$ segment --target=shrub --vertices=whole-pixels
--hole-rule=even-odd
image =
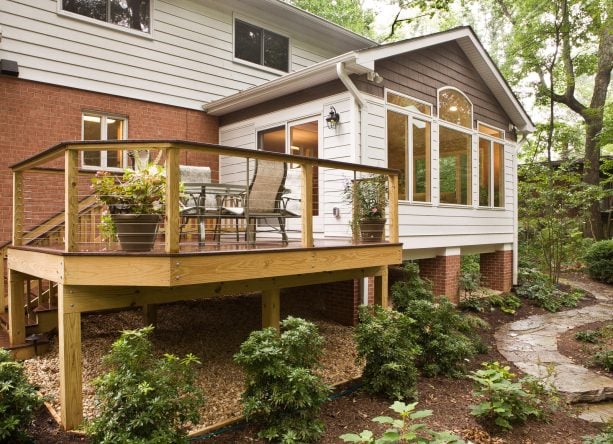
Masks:
[[[603,368],[608,371],[613,371],[613,350],[608,350],[604,351],[598,352],[592,358],[594,364]]]
[[[261,438],[289,443],[315,442],[324,432],[324,424],[318,417],[321,405],[325,402],[330,390],[312,370],[317,366],[322,353],[323,339],[318,333],[315,325],[302,319],[289,317],[281,323],[281,335],[273,328],[252,332],[246,341],[242,344],[238,353],[234,355],[234,360],[244,369],[246,376],[246,388],[242,396],[245,414],[248,420],[253,420],[262,427],[259,433]]]
[[[391,293],[391,297],[394,308],[400,312],[408,312],[408,306],[412,301],[419,300],[433,300],[432,286],[430,282],[421,278],[419,274],[419,267],[417,263],[409,262],[405,264],[404,273],[404,281],[398,281],[392,286]]]
[[[603,336],[601,331],[595,330],[585,330],[587,331],[582,331],[575,333],[575,339],[583,342],[594,343],[592,344],[598,343]]]
[[[345,442],[372,443],[409,443],[432,444],[461,444],[465,442],[458,437],[448,432],[436,432],[429,429],[422,424],[411,424],[410,421],[427,417],[432,414],[432,410],[426,410],[414,411],[415,407],[418,403],[406,404],[402,402],[396,401],[389,407],[400,416],[400,419],[396,419],[386,416],[374,417],[373,422],[392,425],[390,429],[386,430],[382,437],[377,439],[371,431],[367,430],[362,431],[359,435],[352,433],[341,435],[340,438]]]
[[[479,288],[481,276],[480,271],[479,255],[466,255],[461,257],[461,262],[459,280],[459,286],[464,292],[464,294],[472,295],[473,292]]]
[[[506,293],[502,294],[493,294],[488,297],[491,306],[499,308],[503,313],[511,314],[515,314],[518,308],[520,308],[522,304],[520,299],[514,295],[510,293]]]
[[[193,355],[189,354],[182,358],[167,354],[160,358],[155,356],[149,336],[154,328],[150,326],[138,330],[124,331],[118,340],[114,342],[110,353],[103,358],[103,363],[109,368],[109,372],[97,378],[94,383],[99,414],[86,428],[94,443],[176,443],[187,442],[187,433],[185,428],[188,423],[196,424],[199,419],[198,408],[203,401],[202,393],[195,383],[195,375],[194,364],[199,362]]]
[[[370,392],[384,395],[392,399],[398,400],[411,399],[416,396],[416,389],[417,371],[415,367],[415,362],[420,350],[415,342],[413,330],[414,321],[408,316],[396,311],[383,309],[379,306],[362,306],[359,310],[360,321],[355,331],[358,355],[359,359],[363,359],[365,363],[362,376],[365,389]]]
[[[0,348],[0,442],[9,443],[25,442],[27,438],[26,431],[38,409],[42,404],[43,400],[38,394],[33,386],[27,381],[22,364],[14,361],[8,351]]]
[[[604,240],[595,243],[589,248],[585,256],[585,259],[589,275],[594,279],[607,283],[613,284],[613,240]]]
[[[476,383],[476,390],[472,393],[483,401],[479,404],[472,406],[471,414],[478,417],[492,418],[497,426],[506,429],[511,429],[513,423],[526,421],[530,416],[539,419],[544,418],[546,412],[544,410],[547,393],[545,388],[539,380],[532,377],[517,379],[508,366],[502,366],[497,362],[489,363],[483,363],[484,369],[471,372],[468,377]]]
[[[457,306],[461,309],[467,311],[471,311],[481,313],[486,311],[490,309],[490,303],[487,298],[481,297],[470,296],[463,299],[459,302]]]
[[[516,291],[519,296],[532,301],[538,306],[543,308],[551,312],[557,312],[563,307],[575,307],[580,300],[584,297],[584,293],[580,290],[575,289],[567,293],[560,290],[550,282],[548,277],[534,269],[519,268],[519,285]]]

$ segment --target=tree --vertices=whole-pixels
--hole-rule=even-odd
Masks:
[[[601,136],[610,133],[604,126],[604,113],[613,64],[613,4],[607,0],[554,0],[550,1],[534,0],[493,0],[493,7],[512,24],[511,40],[506,52],[506,70],[515,80],[535,74],[538,79],[535,83],[537,98],[541,104],[548,104],[550,122],[547,146],[550,160],[555,128],[554,104],[564,105],[583,120],[585,131],[585,145],[583,181],[587,184],[598,186],[600,181],[599,173],[601,146],[610,143]],[[589,214],[589,235],[602,240],[604,233],[598,201],[592,201]],[[586,78],[593,79],[593,87],[588,94],[592,97],[585,97],[577,87],[580,81]]]
[[[373,37],[374,33],[371,27],[375,17],[374,12],[370,9],[365,9],[362,0],[285,0],[293,5],[312,13],[361,35],[368,37]]]

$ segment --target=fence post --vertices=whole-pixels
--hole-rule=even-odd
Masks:
[[[180,223],[180,212],[179,208],[180,190],[179,149],[171,147],[166,150],[166,194],[165,217],[165,253],[175,253],[179,252]]]
[[[389,242],[394,243],[399,242],[399,236],[398,203],[398,175],[388,175],[388,189],[389,217],[390,220],[389,225]]]
[[[313,169],[314,167],[312,163],[303,163],[301,166],[301,211],[302,215],[301,219],[302,223],[302,246],[306,248],[314,247],[313,232]]]
[[[78,250],[78,228],[79,224],[78,203],[78,151],[73,149],[66,149],[65,154],[65,241],[64,250],[67,252],[73,252]]]

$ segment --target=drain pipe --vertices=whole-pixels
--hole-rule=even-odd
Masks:
[[[360,144],[359,157],[356,162],[364,165],[366,158],[367,134],[367,107],[366,102],[358,89],[349,77],[346,71],[344,62],[340,62],[336,64],[337,76],[341,81],[353,97],[358,106],[360,117]],[[360,287],[360,298],[363,305],[368,305],[368,277],[363,278]]]
[[[522,146],[527,140],[527,132],[521,132],[522,139],[516,142],[516,150],[514,160],[515,179],[516,181],[514,189],[514,224],[513,247],[513,265],[512,282],[513,286],[517,286],[518,282],[518,230],[519,226],[518,209],[518,179],[517,175],[518,169],[518,154]]]

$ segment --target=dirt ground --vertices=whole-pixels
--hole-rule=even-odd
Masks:
[[[569,444],[582,442],[582,436],[598,433],[601,427],[573,417],[573,406],[563,406],[545,422],[532,422],[514,427],[511,432],[500,432],[485,424],[477,422],[469,413],[469,405],[474,402],[471,395],[472,383],[467,379],[420,378],[418,386],[419,396],[418,409],[433,409],[433,416],[420,421],[437,430],[451,430],[477,444],[548,444]],[[186,303],[192,324],[187,335],[181,332],[182,327],[172,320],[179,313],[185,313],[183,304],[176,304],[161,312],[160,323],[154,339],[156,346],[167,341],[164,336],[175,337],[176,333],[183,336],[173,353],[181,354],[189,351],[189,337],[209,344],[213,334],[222,343],[205,357],[219,354],[215,366],[217,376],[222,375],[231,367],[231,357],[250,329],[256,329],[259,321],[259,297],[236,298],[231,308],[211,305],[213,301]],[[350,388],[347,393],[332,400],[323,406],[322,415],[326,425],[326,434],[321,443],[338,443],[340,434],[365,430],[382,431],[386,428],[370,421],[373,417],[392,413],[389,409],[390,401],[368,395]],[[481,335],[491,349],[486,355],[479,355],[469,365],[470,370],[478,368],[481,362],[495,360],[506,362],[495,349],[493,334],[495,328],[503,324],[546,311],[525,303],[514,316],[497,311],[480,314],[493,328]],[[342,351],[343,360],[350,361],[355,352],[347,337],[352,330],[323,320],[318,313],[298,307],[293,314],[307,317],[328,328],[328,350]],[[45,411],[41,411],[30,431],[37,443],[88,442],[86,438],[61,431]],[[238,425],[215,436],[197,441],[215,443],[248,443],[259,442],[255,429],[242,425]],[[228,390],[222,377],[214,392],[210,386],[206,394],[208,400],[219,398],[233,398],[216,405],[227,405],[235,412],[239,390],[231,382]],[[110,345],[118,332],[105,333],[108,324],[103,317],[84,318],[84,336],[87,331],[102,338]],[[333,365],[334,378],[348,377],[357,367],[341,362]],[[588,298],[581,305],[594,303],[594,299]],[[223,416],[208,414],[212,421]],[[127,311],[126,317],[137,316]],[[200,316],[206,316],[206,321],[198,320]],[[135,328],[130,324],[124,328]]]

